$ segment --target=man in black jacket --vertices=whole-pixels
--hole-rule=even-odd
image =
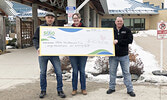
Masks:
[[[40,69],[40,82],[41,92],[39,96],[40,98],[44,98],[45,94],[46,96],[47,79],[46,81],[47,66],[48,60],[49,62],[49,59],[52,64],[54,68],[56,75],[57,82],[57,86],[58,96],[62,97],[60,98],[64,98],[66,97],[62,89],[63,85],[62,80],[62,73],[61,69],[60,60],[58,56],[39,56],[39,61]],[[55,26],[54,23],[55,19],[55,15],[52,13],[47,13],[45,17],[46,22],[40,26]],[[33,38],[33,42],[38,54],[38,56],[40,51],[39,46],[39,38],[40,40],[39,36],[40,36],[39,34],[40,28],[39,26],[36,30],[36,31]]]
[[[124,84],[125,84],[127,88],[127,92],[130,96],[135,97],[135,93],[133,91],[133,86],[131,80],[131,75],[129,69],[129,62],[128,49],[128,45],[132,43],[133,39],[133,34],[132,36],[131,30],[130,30],[123,25],[124,23],[123,19],[120,15],[119,17],[117,17],[115,22],[116,26],[114,28],[114,38],[115,38],[113,42],[115,46],[115,56],[113,56],[109,58],[110,70],[110,74],[109,91],[108,89],[107,94],[111,94],[111,93],[115,92],[116,78],[117,68],[119,63],[120,63],[123,74],[124,80]]]

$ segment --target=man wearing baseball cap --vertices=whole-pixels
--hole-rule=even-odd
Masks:
[[[55,14],[51,12],[47,12],[45,16],[46,17],[47,16],[51,16],[55,17]]]
[[[39,56],[40,51],[39,46],[39,38],[40,40],[39,35],[40,37],[39,33],[40,34],[39,30],[40,32],[40,27],[38,27],[36,30],[36,31],[33,38],[33,42],[38,54],[39,63],[40,67],[40,82],[41,92],[39,96],[40,98],[44,98],[46,94],[47,82],[46,78],[47,72],[47,64],[49,60],[50,60],[50,61],[52,64],[54,68],[56,74],[57,84],[57,88],[58,96],[62,97],[60,98],[65,98],[66,96],[63,91],[62,86],[63,88],[62,75],[61,66],[59,56]],[[46,22],[43,24],[39,26],[56,26],[55,25],[54,23],[55,19],[55,14],[51,12],[47,12],[49,13],[46,13],[45,18]]]

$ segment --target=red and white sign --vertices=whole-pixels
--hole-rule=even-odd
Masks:
[[[73,7],[70,6],[66,7],[66,12],[68,15],[68,23],[72,23],[71,24],[73,23],[72,16],[76,11],[76,7]]]
[[[167,39],[167,22],[162,22],[158,23],[157,37],[157,39]]]

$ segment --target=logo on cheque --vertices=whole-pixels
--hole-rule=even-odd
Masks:
[[[46,36],[48,38],[56,39],[55,36],[55,32],[53,31],[44,31],[44,36]]]

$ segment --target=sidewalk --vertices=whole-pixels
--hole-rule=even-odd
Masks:
[[[39,100],[40,87],[39,84],[39,72],[38,61],[35,49],[32,46],[31,48],[21,49],[9,50],[12,52],[11,53],[0,55],[0,96],[0,100]],[[87,80],[87,87],[88,95],[83,95],[79,93],[79,94],[75,96],[71,96],[72,86],[71,87],[71,82],[63,81],[64,85],[63,89],[67,96],[67,98],[63,99],[62,99],[57,96],[56,85],[56,81],[54,77],[48,76],[48,85],[47,96],[42,100],[166,100],[167,96],[167,85],[157,85],[145,83],[139,84],[135,82],[134,89],[135,92],[137,96],[135,97],[131,97],[126,93],[126,89],[123,83],[119,85],[116,86],[116,92],[110,95],[106,94],[106,92],[108,88],[108,83],[104,83],[88,82]],[[79,90],[78,91],[80,92],[80,88],[78,88]]]
[[[79,88],[78,93],[76,96],[72,96],[71,93],[72,88],[71,86],[71,82],[68,82],[64,81],[64,86],[63,88],[65,93],[67,97],[64,99],[61,98],[57,96],[56,85],[56,81],[53,77],[49,77],[48,82],[47,94],[45,98],[43,99],[39,99],[39,90],[40,92],[39,85],[39,81],[37,81],[34,83],[30,83],[16,86],[15,88],[8,89],[1,91],[0,90],[0,94],[1,100],[166,100],[167,96],[167,86],[160,86],[148,84],[136,85],[134,85],[134,89],[136,94],[136,97],[131,97],[126,93],[126,89],[124,85],[117,85],[116,88],[116,92],[115,92],[112,94],[106,94],[107,88],[108,90],[108,85],[107,83],[103,83],[87,82],[87,87],[88,95],[82,95]]]
[[[28,83],[38,79],[39,75],[39,72],[38,61],[35,49],[32,46],[31,48],[21,49],[9,49],[7,50],[12,52],[11,53],[7,53],[2,55],[0,55],[0,85],[0,89],[5,89],[11,86],[21,83]]]

